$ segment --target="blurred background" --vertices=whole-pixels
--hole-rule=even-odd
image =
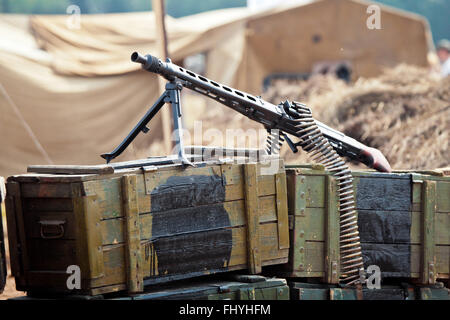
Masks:
[[[134,50],[159,56],[167,55],[176,63],[224,84],[258,95],[276,104],[286,99],[307,103],[317,119],[383,152],[395,169],[431,169],[448,166],[449,82],[443,70],[448,52],[442,39],[450,38],[450,0],[428,0],[420,1],[398,0],[369,1],[359,0],[292,0],[278,1],[256,0],[165,0],[163,7],[165,14],[163,33],[158,24],[158,14],[151,10],[156,0],[91,1],[83,0],[0,0],[0,175],[5,176],[24,172],[29,164],[103,164],[99,155],[110,151],[120,143],[162,91],[163,82],[153,74],[142,72],[137,65],[130,62],[129,56]],[[250,136],[236,143],[236,136],[226,137],[226,129],[259,129],[263,127],[234,112],[185,89],[183,93],[184,125],[190,132],[188,143],[242,147],[258,147],[263,138]],[[168,154],[171,150],[170,125],[166,112],[151,123],[148,135],[140,135],[118,161]],[[284,146],[281,154],[289,161],[309,161],[303,154],[294,155]],[[208,129],[218,129],[223,135],[212,134]]]
[[[430,170],[449,167],[450,84],[450,37],[450,0],[390,0],[376,1],[354,0],[165,0],[77,0],[0,0],[0,175],[5,177],[26,172],[28,164],[102,164],[100,154],[109,152],[118,145],[163,91],[164,81],[155,75],[143,71],[129,59],[133,51],[171,58],[176,63],[219,82],[264,98],[275,104],[287,99],[305,103],[311,108],[315,118],[384,153],[394,169],[409,170]],[[266,136],[254,135],[262,126],[225,107],[184,88],[182,97],[184,126],[187,130],[187,143],[231,147],[260,147]],[[117,161],[130,160],[172,153],[170,113],[168,107],[150,123],[150,132],[139,136]],[[280,152],[287,162],[309,162],[304,153],[293,154],[285,145]],[[1,298],[17,296],[12,278],[8,278],[7,288]],[[357,164],[351,164],[352,168],[363,168]]]
[[[79,6],[82,13],[94,14],[103,13],[113,13],[143,11],[149,11],[153,8],[151,1],[145,0],[118,0],[114,1],[102,0],[89,1],[84,0],[0,0],[0,12],[5,13],[30,14],[66,14],[66,9],[71,3]],[[421,1],[401,0],[379,0],[378,3],[387,5],[419,14],[429,20],[433,33],[433,37],[436,42],[441,39],[450,37],[450,29],[448,15],[444,14],[450,12],[450,1],[446,0],[425,0]],[[168,15],[177,18],[202,12],[226,8],[241,7],[270,7],[284,2],[299,3],[305,3],[310,1],[294,0],[275,1],[267,0],[211,0],[207,1],[185,0],[166,0],[166,11]]]

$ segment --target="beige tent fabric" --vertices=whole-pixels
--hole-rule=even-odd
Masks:
[[[0,175],[7,176],[25,171],[27,165],[52,163],[59,164],[98,164],[104,162],[98,155],[112,150],[127,134],[159,95],[157,76],[140,70],[139,66],[129,61],[132,51],[155,54],[155,27],[152,12],[81,16],[81,29],[67,28],[67,16],[40,16],[0,15]],[[275,72],[310,72],[315,61],[349,59],[354,67],[355,75],[373,75],[381,71],[379,66],[391,66],[401,61],[419,65],[424,65],[428,48],[426,23],[419,18],[383,9],[382,20],[386,29],[369,34],[361,25],[365,20],[368,2],[353,0],[319,0],[303,6],[279,7],[256,13],[245,8],[221,10],[178,19],[167,18],[170,57],[178,63],[191,54],[207,52],[206,76],[228,85],[259,95],[264,77]],[[118,160],[126,160],[146,157],[156,150],[161,136],[159,121],[152,121],[148,135],[140,135]],[[202,113],[195,109],[197,105],[184,105],[185,111],[202,121]],[[319,32],[323,40],[317,45],[312,44],[311,36]]]
[[[5,176],[24,172],[29,164],[96,164],[105,161],[98,155],[112,150],[128,133],[162,91],[158,87],[157,76],[141,71],[138,66],[130,61],[129,56],[136,49],[144,53],[153,52],[152,17],[149,13],[119,15],[89,16],[82,18],[83,29],[77,30],[65,29],[65,17],[55,16],[38,16],[30,18],[36,42],[28,27],[28,17],[1,15],[0,20],[0,33],[2,40],[0,47],[0,165],[0,174]],[[172,47],[177,49],[172,56],[182,58],[189,54],[211,50],[215,43],[207,38],[213,37],[224,43],[243,25],[231,23],[229,27],[217,28],[217,24],[231,22],[239,18],[237,10],[232,20],[228,15],[219,12],[216,19],[205,19],[206,23],[202,25],[203,30],[189,19],[180,28],[174,19],[168,18],[168,23]],[[151,132],[147,135],[140,135],[132,145],[118,160],[129,160],[148,156],[150,144],[161,139],[160,122],[156,119],[150,123]]]
[[[110,151],[128,132],[146,110],[149,102],[154,100],[158,94],[157,88],[148,85],[149,80],[156,79],[155,75],[137,72],[120,76],[85,79],[56,76],[49,67],[40,65],[25,58],[1,52],[0,57],[0,74],[1,84],[8,97],[0,91],[0,137],[1,142],[0,173],[5,176],[17,172],[23,172],[29,164],[49,163],[38,149],[32,135],[27,132],[26,125],[30,128],[40,144],[45,150],[53,163],[62,164],[85,164],[102,162],[99,154]],[[137,149],[148,147],[149,142],[141,137],[136,142]],[[123,158],[137,157],[131,148]],[[159,128],[152,126],[152,137],[158,137]]]
[[[62,74],[88,76],[118,75],[140,69],[136,64],[130,63],[129,58],[133,51],[156,54],[155,20],[152,12],[114,14],[106,15],[81,15],[80,29],[68,29],[66,16],[36,16],[31,18],[31,26],[40,47],[50,53],[54,58],[52,66],[55,71]],[[166,18],[170,57],[174,60],[182,60],[188,55],[213,49],[218,42],[225,41],[236,28],[236,23],[249,15],[246,9],[239,8],[230,10],[220,10],[214,13],[202,14],[180,19]],[[239,27],[242,28],[242,23],[238,23]]]
[[[349,61],[351,66],[353,78],[378,76],[384,68],[404,63],[425,67],[428,66],[427,55],[432,46],[431,34],[427,21],[419,16],[377,4],[381,9],[381,29],[368,30],[366,22],[369,16],[367,9],[373,2],[358,0],[322,0],[276,12],[269,12],[258,17],[250,18],[247,25],[245,48],[246,52],[236,75],[237,82],[240,88],[256,95],[261,89],[264,78],[272,73],[310,73],[315,63],[324,62]],[[318,37],[321,41],[315,42]]]

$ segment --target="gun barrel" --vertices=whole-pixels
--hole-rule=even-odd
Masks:
[[[281,108],[252,95],[229,87],[211,80],[170,62],[163,62],[159,59],[150,55],[143,56],[136,52],[132,54],[131,59],[134,62],[141,63],[144,69],[151,72],[159,74],[169,80],[176,78],[183,80],[181,84],[185,87],[204,95],[221,103],[243,114],[251,119],[258,121],[267,127],[273,128],[279,120],[282,115]]]
[[[149,55],[149,54],[144,56],[137,52],[133,52],[131,56],[131,61],[136,63],[140,63],[142,66],[142,68],[148,71],[156,73],[160,73],[160,66],[162,65],[162,61],[156,57]]]
[[[133,52],[131,56],[131,61],[138,63],[144,64],[147,63],[147,59],[139,53],[137,52]]]

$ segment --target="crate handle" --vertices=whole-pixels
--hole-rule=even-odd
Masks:
[[[64,220],[42,220],[38,222],[40,225],[40,234],[42,239],[58,239],[63,237],[64,235],[65,230],[64,229],[64,224],[67,222]],[[57,233],[49,231],[48,229],[54,229],[55,225],[59,228]]]

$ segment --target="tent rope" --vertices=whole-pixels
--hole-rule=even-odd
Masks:
[[[0,82],[0,90],[6,99],[21,122],[26,131],[34,143],[36,147],[49,164],[54,164],[54,163],[49,156],[39,141],[31,128],[27,122],[22,115],[18,107],[17,106],[8,94],[6,90],[2,84]]]

